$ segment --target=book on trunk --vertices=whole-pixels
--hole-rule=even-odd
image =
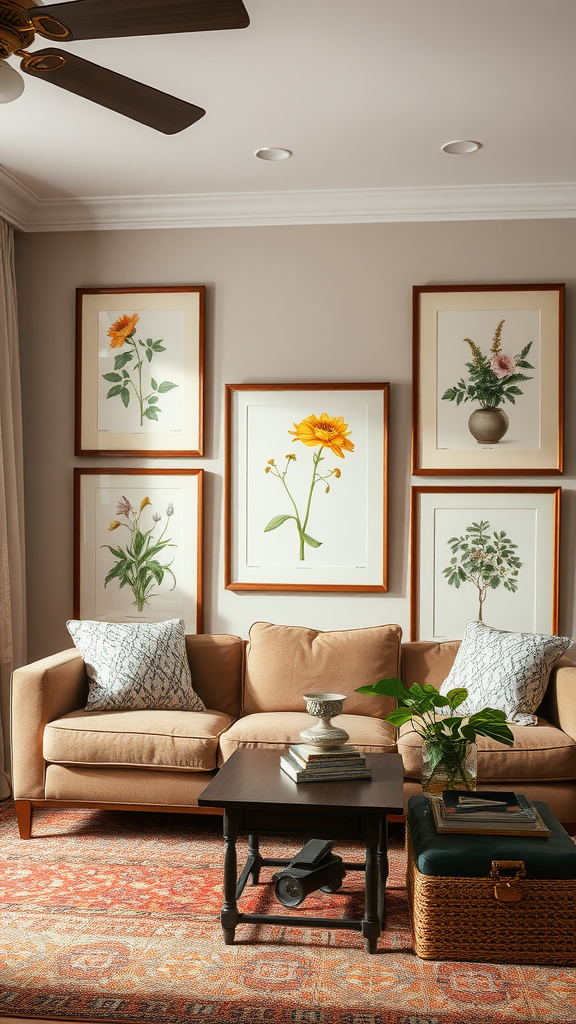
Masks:
[[[505,791],[476,791],[471,793],[455,790],[447,790],[442,793],[441,804],[442,814],[447,817],[452,816],[461,821],[519,821],[526,820],[534,822],[536,813],[531,803],[523,794]]]
[[[475,815],[469,816],[445,812],[441,798],[432,798],[431,802],[433,815],[437,832],[444,834],[480,834],[530,836],[548,836],[550,831],[534,807],[524,797],[530,808],[531,816],[509,814],[504,820],[488,811],[488,817]]]

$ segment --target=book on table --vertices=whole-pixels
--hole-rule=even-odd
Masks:
[[[366,758],[355,748],[347,745],[331,750],[317,750],[310,745],[290,745],[289,753],[293,760],[303,768],[310,769],[351,767],[355,768],[366,767]]]
[[[445,791],[440,798],[432,798],[432,809],[437,831],[441,833],[547,836],[550,831],[532,804],[523,794],[504,792],[490,792],[484,796],[479,793],[465,794],[460,791]]]
[[[298,754],[305,762],[321,762],[335,758],[353,760],[363,757],[359,750],[350,744],[343,744],[332,749],[324,749],[321,747],[317,747],[312,744],[295,744],[290,746],[290,752]]]
[[[282,754],[280,758],[280,765],[283,771],[291,777],[295,782],[316,781],[341,781],[351,779],[371,779],[371,769],[366,765],[364,757],[359,760],[364,763],[356,763],[356,758],[350,763],[343,761],[331,763],[323,761],[323,763],[303,766],[293,755],[291,748],[287,754]]]

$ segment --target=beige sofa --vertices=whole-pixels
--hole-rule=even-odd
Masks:
[[[421,642],[401,644],[401,629],[395,625],[334,632],[258,623],[252,628],[248,645],[239,636],[203,634],[186,638],[193,685],[208,709],[203,712],[171,711],[84,711],[88,689],[84,661],[74,648],[14,671],[12,687],[12,737],[14,794],[21,838],[30,838],[33,806],[99,807],[208,813],[197,805],[198,797],[216,771],[237,747],[283,747],[298,740],[299,731],[311,722],[303,707],[302,694],[325,689],[347,694],[345,713],[334,721],[348,731],[351,742],[363,751],[401,752],[405,764],[405,798],[419,791],[420,739],[404,727],[399,736],[383,718],[393,706],[393,699],[360,695],[354,689],[384,677],[401,675],[405,682],[433,683],[438,688],[450,670],[459,642]],[[552,674],[536,727],[513,726],[515,741],[512,749],[479,737],[478,768],[479,788],[515,788],[547,803],[569,831],[576,832],[576,665],[563,658]]]

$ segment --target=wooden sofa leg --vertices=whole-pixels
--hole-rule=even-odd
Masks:
[[[24,840],[31,838],[32,826],[33,805],[31,801],[19,800],[15,800],[15,806],[20,838]]]

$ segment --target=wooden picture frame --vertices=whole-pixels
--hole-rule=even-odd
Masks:
[[[75,618],[109,621],[160,621],[173,618],[183,618],[187,633],[202,633],[203,615],[202,581],[203,577],[202,530],[203,495],[203,469],[75,468],[74,473],[74,567],[73,614]],[[134,569],[134,554],[139,555],[139,570]],[[150,558],[142,559],[148,545]]]
[[[387,591],[388,426],[389,383],[318,384],[314,383],[231,384],[225,385],[225,587],[235,591]]]
[[[203,416],[205,308],[205,285],[185,285],[166,287],[110,288],[77,288],[76,293],[76,383],[75,456],[194,457],[203,455]]]
[[[413,292],[413,432],[412,463],[414,475],[551,475],[563,473],[563,358],[564,284],[414,286]]]
[[[517,632],[558,633],[560,500],[561,487],[416,486],[411,489],[411,564],[410,575],[411,639],[442,640],[462,638],[467,619],[478,618],[497,628]]]

